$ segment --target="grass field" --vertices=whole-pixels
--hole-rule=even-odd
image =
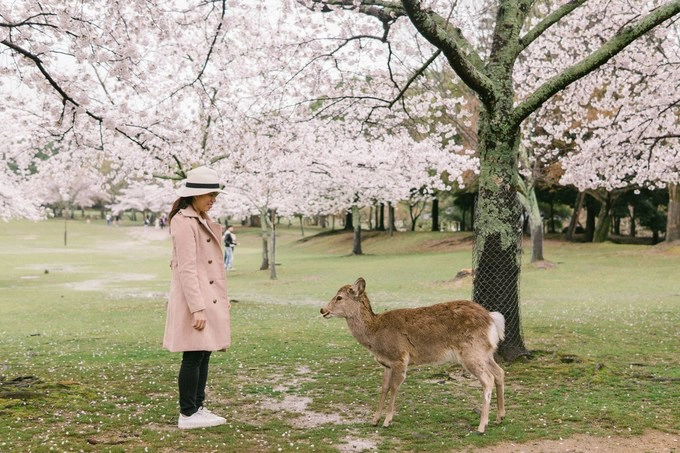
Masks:
[[[350,336],[344,320],[319,318],[319,308],[342,286],[363,275],[375,311],[434,303],[455,298],[470,298],[471,281],[454,282],[456,271],[471,266],[471,240],[463,233],[400,233],[392,237],[365,232],[362,256],[350,256],[351,236],[344,234],[301,235],[299,229],[279,228],[276,281],[260,270],[259,232],[246,229],[237,232],[236,270],[228,275],[232,312],[233,346],[225,353],[213,354],[208,399],[212,410],[228,418],[227,425],[207,430],[178,431],[177,426],[176,377],[180,356],[161,350],[169,275],[170,242],[166,231],[74,221],[68,224],[68,247],[63,244],[64,221],[16,222],[0,224],[0,451],[365,451],[472,451],[478,448],[587,434],[595,437],[639,435],[648,430],[677,434],[680,423],[680,246],[546,243],[546,257],[558,266],[545,271],[525,263],[521,279],[523,333],[533,359],[505,364],[507,417],[501,425],[491,422],[484,437],[474,433],[479,417],[474,411],[482,397],[479,384],[456,365],[412,369],[400,391],[394,423],[387,429],[368,424],[376,402],[382,373],[369,354]]]

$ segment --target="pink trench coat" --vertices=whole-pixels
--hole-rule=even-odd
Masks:
[[[202,220],[191,206],[179,211],[172,219],[170,229],[173,245],[171,265],[172,274],[163,347],[173,352],[194,351],[212,351],[225,350],[230,344],[230,305],[227,294],[221,239],[222,227],[210,219]],[[204,309],[207,319],[205,327],[201,332],[193,328],[193,313]]]

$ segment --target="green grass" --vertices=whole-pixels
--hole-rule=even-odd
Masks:
[[[339,233],[301,236],[298,228],[279,228],[276,281],[270,280],[268,271],[260,271],[260,239],[256,230],[237,230],[236,270],[227,276],[232,300],[232,348],[213,357],[209,387],[209,407],[228,418],[227,425],[210,430],[177,431],[176,375],[180,356],[161,350],[169,272],[170,243],[166,234],[137,227],[106,227],[101,221],[68,223],[68,246],[63,246],[63,221],[39,222],[0,223],[0,451],[334,451],[351,440],[382,451],[466,450],[500,443],[563,438],[579,432],[596,435],[639,434],[650,428],[677,433],[680,419],[677,403],[680,397],[680,320],[679,247],[548,242],[545,255],[558,267],[543,271],[525,263],[521,280],[523,333],[527,346],[535,352],[532,360],[502,364],[507,373],[507,418],[500,426],[492,421],[485,436],[474,435],[479,416],[473,411],[481,399],[479,385],[455,365],[412,369],[400,392],[394,423],[386,430],[367,423],[377,400],[381,371],[369,354],[351,337],[343,320],[324,320],[318,317],[320,307],[343,285],[363,276],[376,311],[470,297],[471,282],[453,283],[454,274],[471,263],[471,242],[465,233],[432,233],[364,234],[364,256],[350,256],[351,236]]]

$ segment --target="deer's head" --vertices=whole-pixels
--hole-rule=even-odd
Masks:
[[[340,288],[334,297],[320,310],[321,314],[324,318],[337,317],[347,318],[356,315],[367,306],[370,311],[370,305],[365,294],[365,287],[366,283],[364,279],[359,277],[353,285],[346,285]]]

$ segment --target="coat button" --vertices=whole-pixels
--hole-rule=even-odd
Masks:
[[[212,264],[213,260],[208,260],[208,264]]]
[[[214,299],[213,302],[215,305],[217,303],[217,299]]]
[[[207,242],[211,242],[211,238],[209,238],[208,237]]]

